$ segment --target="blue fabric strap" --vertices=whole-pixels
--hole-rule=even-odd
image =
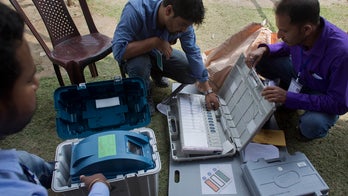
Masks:
[[[36,184],[40,184],[40,182],[36,176],[36,175],[31,172],[25,165],[21,164],[20,165],[22,168],[23,172],[27,178],[28,181],[33,183]]]

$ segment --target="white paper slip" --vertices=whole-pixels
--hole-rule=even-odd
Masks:
[[[264,158],[265,160],[270,159],[279,158],[279,150],[276,146],[272,145],[268,145],[255,143],[250,143],[246,146],[245,153],[245,161],[256,161],[261,158]]]

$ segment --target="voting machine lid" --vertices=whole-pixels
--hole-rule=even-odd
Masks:
[[[144,134],[133,131],[128,131],[115,130],[111,131],[106,131],[89,136],[80,141],[72,146],[70,169],[71,181],[77,183],[80,179],[80,175],[92,175],[96,173],[103,173],[106,178],[111,179],[118,175],[125,175],[131,173],[136,173],[140,171],[142,172],[154,169],[156,166],[156,162],[153,158],[154,153],[153,144],[150,135],[143,131]]]
[[[275,104],[266,100],[261,96],[261,92],[265,86],[254,69],[249,69],[245,63],[245,58],[242,53],[238,60],[226,78],[218,93],[220,100],[221,107],[220,111],[222,112],[220,121],[227,126],[223,130],[234,143],[238,152],[244,149],[254,136],[269,119],[275,110]]]
[[[54,95],[54,105],[56,112],[56,125],[58,136],[63,139],[84,138],[93,134],[108,130],[130,130],[136,128],[143,127],[149,124],[151,119],[149,107],[146,100],[147,92],[143,79],[135,77],[122,79],[117,77],[113,80],[102,81],[89,83],[82,83],[79,85],[63,86],[55,90]]]

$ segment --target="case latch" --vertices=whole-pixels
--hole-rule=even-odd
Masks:
[[[122,84],[122,77],[117,75],[114,77],[114,83],[117,84]]]
[[[81,90],[86,89],[86,83],[80,83],[78,86],[77,90]]]

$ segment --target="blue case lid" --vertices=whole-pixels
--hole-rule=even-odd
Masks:
[[[56,124],[58,136],[63,139],[83,138],[94,134],[108,130],[130,130],[136,128],[143,127],[149,124],[151,119],[149,107],[146,99],[147,93],[144,81],[140,78],[132,78],[118,79],[112,80],[88,83],[83,83],[78,86],[76,85],[60,87],[54,91],[54,104],[56,112]]]

